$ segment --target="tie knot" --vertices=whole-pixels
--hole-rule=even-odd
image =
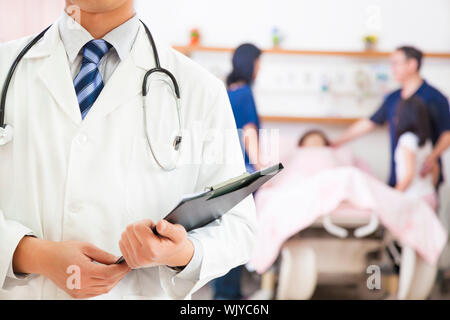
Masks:
[[[105,54],[107,54],[111,47],[112,47],[109,43],[102,39],[98,40],[92,40],[85,44],[83,54],[84,58],[88,60],[88,61],[97,65]]]

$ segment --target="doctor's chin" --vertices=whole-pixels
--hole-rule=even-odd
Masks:
[[[163,1],[125,0],[0,0],[0,300],[172,300],[168,318],[265,318],[309,305],[283,304],[283,300],[346,300],[450,300],[450,107],[450,1],[329,0]]]

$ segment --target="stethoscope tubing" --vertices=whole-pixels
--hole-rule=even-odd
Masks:
[[[6,103],[7,94],[8,92],[10,83],[17,67],[20,62],[27,52],[44,36],[47,31],[51,26],[51,25],[44,30],[34,38],[33,38],[31,42],[26,45],[18,55],[11,66],[4,83],[2,90],[0,105],[0,127],[5,128],[5,124],[4,119],[5,119]]]
[[[178,151],[182,140],[181,101],[180,89],[177,81],[174,75],[168,70],[161,67],[158,51],[153,37],[147,25],[141,20],[140,21],[144,27],[144,28],[152,48],[155,63],[155,67],[146,72],[142,85],[142,95],[144,99],[144,126],[148,144],[156,162],[160,168],[166,171],[171,171],[176,168],[176,164],[169,167],[165,167],[158,158],[155,153],[148,133],[146,97],[149,94],[147,86],[149,76],[155,73],[162,73],[166,75],[170,78],[173,85],[176,97],[176,105],[178,118],[179,130],[174,142],[174,149]],[[51,25],[35,37],[23,48],[14,61],[9,70],[2,89],[2,93],[0,103],[0,127],[6,129],[5,118],[7,96],[10,84],[19,63],[30,49],[44,36],[51,26]]]

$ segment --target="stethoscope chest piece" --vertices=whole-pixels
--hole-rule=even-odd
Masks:
[[[7,144],[12,141],[13,137],[13,127],[9,125],[7,125],[3,128],[4,127],[0,127],[0,146],[6,145]]]

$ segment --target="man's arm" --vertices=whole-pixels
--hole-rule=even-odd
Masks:
[[[243,127],[243,135],[242,133],[243,138],[245,151],[246,151],[249,158],[250,162],[256,170],[260,170],[264,168],[261,163],[260,155],[260,151],[258,133],[256,125],[251,122]]]
[[[427,158],[422,168],[421,172],[422,176],[424,176],[432,172],[433,167],[437,165],[438,160],[441,156],[450,146],[450,109],[449,100],[445,96],[441,96],[436,102],[435,100],[434,108],[435,106],[438,115],[434,120],[434,124],[435,128],[440,134],[439,138],[431,154]]]
[[[374,130],[377,125],[383,125],[388,119],[387,115],[390,104],[390,95],[384,101],[380,108],[369,118],[361,119],[354,124],[347,130],[344,133],[338,140],[331,143],[335,146],[339,146],[364,135]]]
[[[446,132],[442,133],[439,139],[430,156],[434,159],[436,160],[441,157],[441,156],[450,146],[450,131],[444,131]]]
[[[371,120],[369,119],[361,119],[349,127],[334,143],[333,141],[333,145],[338,146],[344,144],[362,136],[372,131],[376,128],[377,124]]]
[[[450,146],[450,131],[444,131],[446,132],[442,133],[432,152],[427,158],[423,165],[421,172],[422,176],[426,176],[427,174],[431,173],[438,160],[441,156]]]
[[[10,219],[0,210],[0,290],[4,285],[4,284],[8,278],[12,279],[16,279],[25,278],[22,276],[20,276],[14,272],[13,265],[13,256],[17,247],[22,239],[27,235],[31,235],[33,234],[32,230],[17,221]]]
[[[115,262],[115,257],[87,243],[71,242],[51,242],[31,236],[34,232],[16,221],[6,219],[4,215],[0,210],[0,290],[4,285],[8,278],[24,281],[27,281],[27,274],[38,274],[50,279],[59,287],[74,298],[86,298],[100,295],[107,292],[117,284],[130,270],[127,265],[119,266],[109,265]],[[78,266],[81,273],[80,288],[69,288],[66,282],[70,275],[67,271],[68,266]],[[104,280],[94,280],[97,275]],[[101,262],[97,264],[92,261]]]

